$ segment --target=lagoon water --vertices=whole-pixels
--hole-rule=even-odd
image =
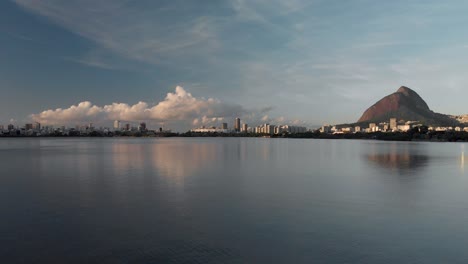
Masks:
[[[468,145],[463,143],[425,143],[337,140],[240,138],[84,138],[68,139],[53,138],[49,139],[0,139],[1,174],[0,179],[0,258],[2,263],[468,263],[468,171],[464,160]]]

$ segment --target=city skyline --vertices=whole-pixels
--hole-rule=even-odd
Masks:
[[[402,85],[414,88],[425,98],[434,111],[456,115],[468,113],[463,100],[468,94],[464,87],[467,81],[464,71],[468,41],[463,26],[468,19],[463,12],[468,4],[462,1],[443,3],[435,1],[416,2],[394,1],[385,4],[368,1],[353,1],[342,3],[299,1],[242,1],[191,3],[172,1],[167,2],[87,1],[43,1],[17,0],[0,2],[0,40],[3,44],[0,53],[0,124],[53,123],[64,125],[93,122],[111,127],[114,119],[144,121],[151,125],[163,122],[181,131],[202,124],[229,122],[238,116],[248,124],[275,123],[289,123],[312,127],[328,123],[335,124],[355,121],[368,105]]]
[[[40,132],[42,130],[57,130],[55,129],[68,130],[72,129],[77,130],[86,131],[90,129],[92,130],[109,131],[151,131],[149,130],[158,131],[173,131],[163,124],[165,123],[160,123],[155,127],[149,127],[146,122],[133,121],[119,120],[117,119],[112,122],[112,126],[107,126],[97,125],[91,122],[86,124],[65,125],[49,124],[44,125],[36,121],[32,123],[27,123],[20,125],[15,125],[11,124],[6,125],[0,124],[0,133],[3,131],[8,132],[11,130],[17,131],[19,130]],[[254,130],[260,127],[266,127],[271,125],[272,128],[276,127],[279,128],[294,128],[293,132],[296,133],[296,129],[300,129],[301,132],[305,132],[308,127],[286,124],[275,124],[263,123],[256,126],[250,126],[238,117],[236,117],[231,125],[223,119],[214,120],[208,125],[202,123],[201,127],[189,129],[192,131],[199,129],[213,129],[225,132],[241,133],[252,132],[259,133]],[[177,132],[186,132],[184,131],[174,131]]]

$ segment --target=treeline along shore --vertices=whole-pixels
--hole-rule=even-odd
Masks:
[[[261,134],[263,133],[241,133],[237,132],[227,133],[203,133],[190,131],[183,133],[165,132],[161,133],[147,132],[135,132],[131,133],[123,132],[106,132],[95,131],[86,134],[72,133],[65,134],[60,132],[43,135],[29,135],[10,133],[4,134],[0,134],[0,138],[35,138],[39,137],[44,138],[59,137],[63,138],[70,137],[242,137],[265,138],[288,138],[333,139],[351,139],[372,140],[395,141],[422,141],[445,142],[468,142],[468,132],[462,131],[429,131],[425,125],[420,127],[416,127],[405,132],[396,132],[348,133],[323,133],[318,130],[301,133]]]

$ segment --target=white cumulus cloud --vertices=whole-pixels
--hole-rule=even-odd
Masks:
[[[168,93],[165,99],[153,106],[141,101],[133,105],[122,103],[114,103],[102,106],[94,105],[90,101],[85,101],[65,109],[60,108],[47,110],[41,112],[30,116],[32,120],[45,124],[67,124],[79,122],[97,122],[115,120],[137,121],[142,120],[167,121],[181,121],[200,120],[204,123],[208,120],[220,120],[228,116],[241,115],[244,111],[242,107],[238,105],[227,104],[213,98],[199,98],[195,97],[181,86],[177,86],[174,93]],[[199,123],[197,121],[192,123]]]
[[[117,102],[102,106],[96,105],[88,101],[84,101],[66,108],[51,109],[30,115],[31,119],[44,125],[77,125],[90,122],[97,124],[111,124],[111,121],[116,120],[131,122],[139,122],[143,121],[152,123],[165,124],[170,123],[170,126],[174,128],[185,129],[196,126],[220,126],[224,121],[233,127],[234,117],[240,117],[242,123],[246,123],[250,126],[266,123],[279,125],[284,124],[305,125],[305,123],[299,120],[292,120],[284,117],[272,118],[267,114],[273,109],[269,107],[248,110],[239,105],[226,103],[214,98],[195,97],[181,86],[176,86],[175,91],[167,94],[165,99],[155,104],[151,104],[141,101],[133,105],[125,103]]]

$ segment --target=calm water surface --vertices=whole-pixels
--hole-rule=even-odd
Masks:
[[[187,138],[145,139],[141,138],[79,139],[0,139],[1,174],[0,179],[0,256],[3,263],[468,263],[468,168],[464,165],[466,143],[409,143],[338,140],[226,138]]]

